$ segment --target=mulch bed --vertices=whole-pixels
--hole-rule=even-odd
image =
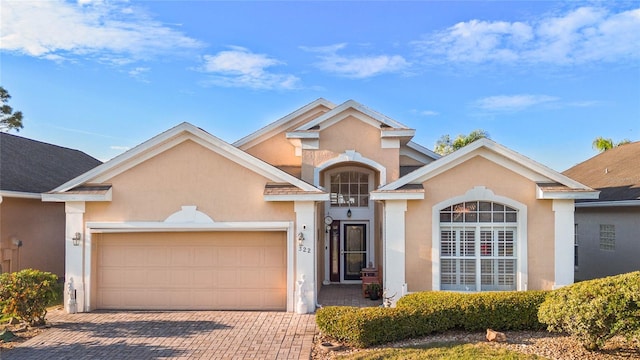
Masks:
[[[500,343],[493,342],[489,345],[522,353],[538,355],[548,359],[561,360],[605,360],[640,359],[640,344],[626,341],[623,337],[611,339],[601,351],[588,351],[575,340],[565,334],[556,334],[543,331],[513,331],[505,332],[508,342]],[[442,334],[436,334],[417,339],[413,339],[389,344],[372,348],[391,348],[416,346],[434,343],[445,343],[449,342],[462,343],[488,343],[485,338],[485,333],[473,333],[458,331],[450,331]],[[331,339],[320,335],[316,335],[312,356],[313,360],[326,360],[335,359],[337,355],[344,355],[367,350],[354,348],[337,343]],[[336,345],[331,350],[324,344],[330,343]]]

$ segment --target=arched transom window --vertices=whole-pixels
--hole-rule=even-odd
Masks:
[[[369,173],[350,170],[331,174],[330,179],[330,202],[332,207],[367,207],[369,204]]]
[[[442,290],[471,291],[516,290],[517,284],[517,258],[518,210],[502,204],[488,201],[471,201],[456,204],[445,208],[440,211],[440,279]]]

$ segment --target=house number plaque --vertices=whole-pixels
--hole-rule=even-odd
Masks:
[[[302,246],[304,245],[299,245],[299,247],[298,251],[300,252],[307,253],[311,253],[311,249],[310,247]]]

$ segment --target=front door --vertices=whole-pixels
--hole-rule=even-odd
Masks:
[[[366,232],[366,224],[343,224],[342,260],[343,268],[341,281],[347,281],[360,280],[361,273],[360,272],[362,268],[366,267],[366,263],[367,251],[366,247],[367,241]]]

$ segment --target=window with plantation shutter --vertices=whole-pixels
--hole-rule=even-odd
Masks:
[[[456,204],[440,211],[440,278],[442,290],[476,291],[515,290],[517,283],[517,210],[499,203],[480,201],[474,201]]]

